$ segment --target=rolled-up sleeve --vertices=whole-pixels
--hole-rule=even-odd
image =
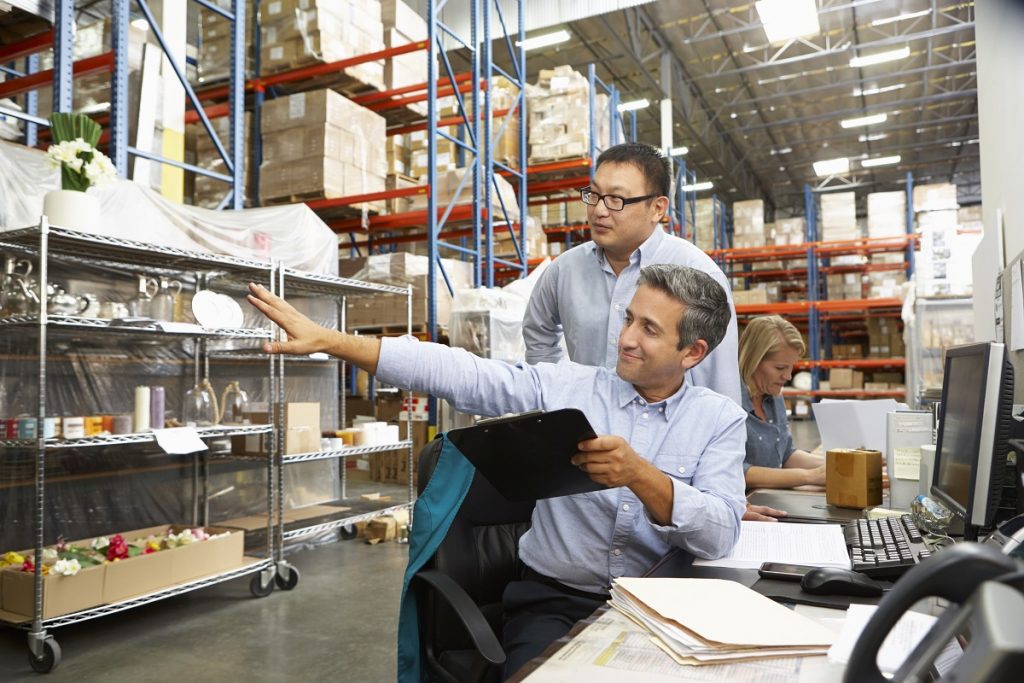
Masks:
[[[672,525],[658,525],[648,516],[648,520],[670,545],[683,548],[703,559],[715,559],[726,555],[739,539],[740,522],[745,506],[743,469],[744,445],[746,437],[745,415],[736,405],[727,403],[719,415],[714,437],[702,454],[690,483],[670,474],[673,487]]]
[[[532,292],[523,319],[523,335],[526,351],[525,355],[527,363],[534,364],[541,362],[557,363],[563,358],[563,352],[559,342],[563,332],[558,307],[557,285],[558,281],[557,261],[550,265],[540,278]]]

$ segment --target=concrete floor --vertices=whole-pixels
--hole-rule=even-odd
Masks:
[[[63,652],[63,663],[45,679],[30,671],[25,634],[12,629],[0,629],[0,681],[45,681],[78,683],[116,678],[123,681],[252,682],[314,681],[357,682],[395,681],[396,675],[395,648],[398,602],[409,546],[390,543],[371,546],[358,539],[330,544],[289,556],[302,575],[298,586],[291,592],[275,590],[268,598],[258,599],[250,596],[248,576],[115,615],[54,630]]]
[[[129,681],[185,681],[197,683],[245,680],[250,683],[291,681],[375,682],[396,680],[395,646],[398,602],[409,546],[390,543],[371,546],[360,540],[343,541],[296,553],[289,558],[301,572],[300,584],[291,592],[276,591],[264,600],[250,597],[247,577],[126,612],[54,631],[63,652],[63,662],[45,681],[81,683],[114,677]],[[11,629],[0,629],[0,681],[43,681],[28,666],[25,634]],[[813,420],[790,422],[796,447],[811,450],[820,440]]]

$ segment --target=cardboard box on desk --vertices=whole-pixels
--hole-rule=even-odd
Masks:
[[[878,451],[855,449],[833,449],[826,452],[826,503],[840,507],[861,509],[882,504],[882,454]]]

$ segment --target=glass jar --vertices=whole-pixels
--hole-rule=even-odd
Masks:
[[[221,399],[221,407],[220,424],[227,424],[238,425],[245,423],[245,414],[248,410],[248,398],[246,392],[241,388],[239,381],[233,381],[228,384],[223,393]]]
[[[216,423],[217,417],[213,392],[208,386],[208,380],[197,384],[185,394],[182,411],[182,421],[185,425],[198,427],[211,426]]]

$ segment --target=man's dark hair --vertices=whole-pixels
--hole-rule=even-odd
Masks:
[[[668,264],[654,264],[641,269],[637,286],[645,285],[661,291],[684,305],[685,309],[677,328],[679,340],[678,349],[682,350],[702,338],[708,345],[708,355],[716,348],[725,336],[732,314],[725,290],[716,280],[706,273],[690,267]]]
[[[595,167],[595,171],[604,163],[632,164],[640,170],[646,180],[647,192],[661,196],[669,196],[671,192],[671,173],[669,161],[660,150],[650,145],[639,143],[623,143],[608,148],[599,155]]]

